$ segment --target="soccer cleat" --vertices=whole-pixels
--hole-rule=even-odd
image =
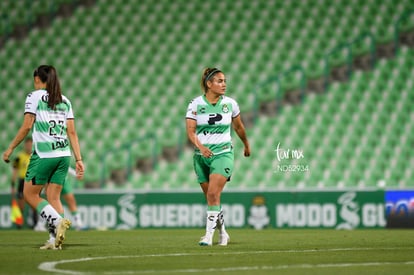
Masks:
[[[58,249],[62,249],[62,245],[65,239],[65,234],[66,230],[70,228],[71,223],[68,219],[62,218],[59,223],[57,227],[55,243],[55,247]]]
[[[212,242],[213,236],[208,234],[204,235],[206,236],[201,237],[200,242],[199,240],[199,245],[202,246],[212,246]]]
[[[55,246],[55,242],[48,240],[44,245],[39,248],[42,250],[55,250],[59,249]]]
[[[226,233],[228,232],[224,232],[219,234],[219,238],[218,245],[223,246],[227,246],[227,245],[230,241],[230,236]]]

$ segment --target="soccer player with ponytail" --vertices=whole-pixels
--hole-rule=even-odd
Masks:
[[[66,179],[70,162],[71,152],[71,146],[76,162],[76,171],[78,179],[83,179],[84,170],[78,138],[75,128],[74,117],[71,102],[62,93],[56,69],[49,65],[41,65],[34,72],[33,76],[35,90],[27,95],[23,123],[16,135],[3,155],[3,161],[9,162],[14,149],[20,144],[33,128],[33,149],[25,179],[23,194],[26,201],[30,206],[37,210],[41,218],[45,220],[49,230],[49,239],[41,249],[61,249],[65,236],[65,232],[70,226],[71,222],[63,217],[64,212],[60,197],[61,191]],[[47,200],[39,196],[44,187]]]
[[[244,157],[250,156],[250,147],[241,118],[239,106],[235,100],[224,95],[226,91],[226,79],[224,73],[220,70],[216,68],[208,68],[203,71],[201,82],[201,86],[204,94],[193,99],[189,104],[186,115],[186,129],[188,138],[195,148],[193,162],[198,181],[207,201],[206,233],[200,240],[199,245],[204,246],[212,246],[214,233],[216,227],[219,231],[219,245],[226,246],[230,239],[224,225],[224,214],[222,210],[220,201],[221,193],[227,181],[229,181],[233,170],[234,162],[234,156],[231,138],[231,126],[244,144]]]

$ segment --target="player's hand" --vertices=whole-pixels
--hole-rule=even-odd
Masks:
[[[250,146],[248,145],[244,147],[244,155],[245,157],[249,157],[250,155]]]
[[[78,180],[82,180],[84,176],[84,165],[82,160],[80,160],[76,162],[76,177]]]
[[[201,154],[205,157],[208,158],[212,157],[214,155],[212,151],[208,148],[204,146],[201,146],[200,149]]]
[[[13,151],[12,149],[8,148],[3,154],[3,160],[7,163],[11,162],[10,161],[10,157]]]

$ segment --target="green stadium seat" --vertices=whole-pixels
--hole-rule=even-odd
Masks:
[[[26,83],[25,92],[33,88],[27,80],[40,55],[45,62],[53,61],[61,73],[66,94],[73,100],[79,126],[79,136],[92,140],[99,135],[100,142],[80,141],[99,156],[114,144],[125,144],[145,134],[155,125],[160,125],[157,134],[160,143],[157,152],[164,146],[171,146],[178,141],[180,131],[170,130],[181,124],[188,101],[200,93],[198,81],[202,68],[206,66],[220,66],[228,73],[229,95],[237,99],[245,114],[253,109],[251,94],[258,79],[274,76],[284,69],[301,63],[305,68],[308,78],[321,77],[324,71],[323,55],[338,43],[352,40],[360,33],[371,31],[379,42],[393,42],[393,25],[396,18],[402,14],[404,8],[412,5],[409,0],[384,2],[326,1],[316,3],[272,1],[239,1],[235,5],[222,1],[212,21],[203,11],[213,9],[214,4],[209,2],[168,1],[162,4],[145,0],[137,6],[133,1],[100,1],[89,7],[78,7],[70,18],[56,18],[48,28],[40,31],[35,29],[21,42],[9,40],[0,52],[5,67],[23,68],[17,73],[1,72],[2,86],[8,91],[22,90],[21,83]],[[323,154],[333,154],[339,146],[346,163],[354,158],[352,151],[366,134],[366,150],[377,150],[393,157],[392,148],[400,142],[396,135],[405,135],[412,120],[407,114],[413,100],[409,83],[413,53],[402,48],[403,57],[399,57],[394,61],[379,61],[376,70],[371,73],[356,73],[348,84],[333,84],[326,94],[309,96],[302,105],[293,108],[287,107],[280,110],[276,118],[260,120],[250,135],[261,157],[241,166],[244,171],[259,167],[272,169],[271,165],[258,163],[274,163],[273,151],[278,141],[287,146],[303,147],[309,159],[321,158]],[[293,187],[306,180],[305,186],[317,186],[321,181],[329,187],[344,178],[344,173],[329,171],[330,178],[325,179],[323,174],[313,170],[311,174],[302,174],[289,176],[285,174],[268,176],[272,173],[251,174],[247,183],[242,175],[237,176],[243,187],[265,186],[269,178],[282,185]],[[152,179],[163,181],[161,177],[134,174],[132,187],[148,188]],[[20,2],[6,0],[0,3],[0,10],[10,10],[10,14],[16,14],[27,7]],[[259,101],[274,100],[276,96],[276,85],[272,84],[258,91]],[[182,177],[191,167],[174,167],[178,170],[168,188],[179,188]],[[283,90],[298,87],[298,80],[291,74],[282,81]],[[364,53],[369,49],[366,41],[353,47],[354,54]],[[33,4],[33,11],[41,15],[40,6],[50,5],[50,1],[42,0]],[[315,168],[330,171],[329,161],[319,160]],[[147,145],[141,150],[134,150],[135,156],[152,154]],[[364,173],[366,169],[359,172],[364,181],[370,180],[367,175],[376,177],[376,172]],[[20,108],[22,99],[16,99],[6,109]],[[379,141],[384,135],[383,127],[392,133],[384,144]],[[0,117],[15,118],[14,111],[4,110]],[[340,53],[332,62],[340,64],[344,60]],[[393,92],[407,90],[406,98],[401,101],[401,95]],[[402,24],[403,31],[412,27],[409,20]],[[71,0],[61,0],[50,6],[56,10],[59,4]],[[398,181],[403,184],[405,175],[399,175]],[[77,75],[79,79],[68,79],[67,75]],[[9,124],[17,128],[20,120]],[[214,31],[219,28],[226,30],[219,34]],[[49,50],[41,53],[41,49],[47,46]],[[123,106],[120,111],[112,106]],[[34,43],[43,47],[33,48]]]

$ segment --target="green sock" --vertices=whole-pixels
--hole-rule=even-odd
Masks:
[[[208,206],[207,208],[207,211],[216,211],[220,212],[221,208],[220,205],[216,205],[212,206]]]
[[[36,209],[37,213],[41,213],[41,212],[45,206],[49,204],[46,200],[43,199],[36,207]]]

